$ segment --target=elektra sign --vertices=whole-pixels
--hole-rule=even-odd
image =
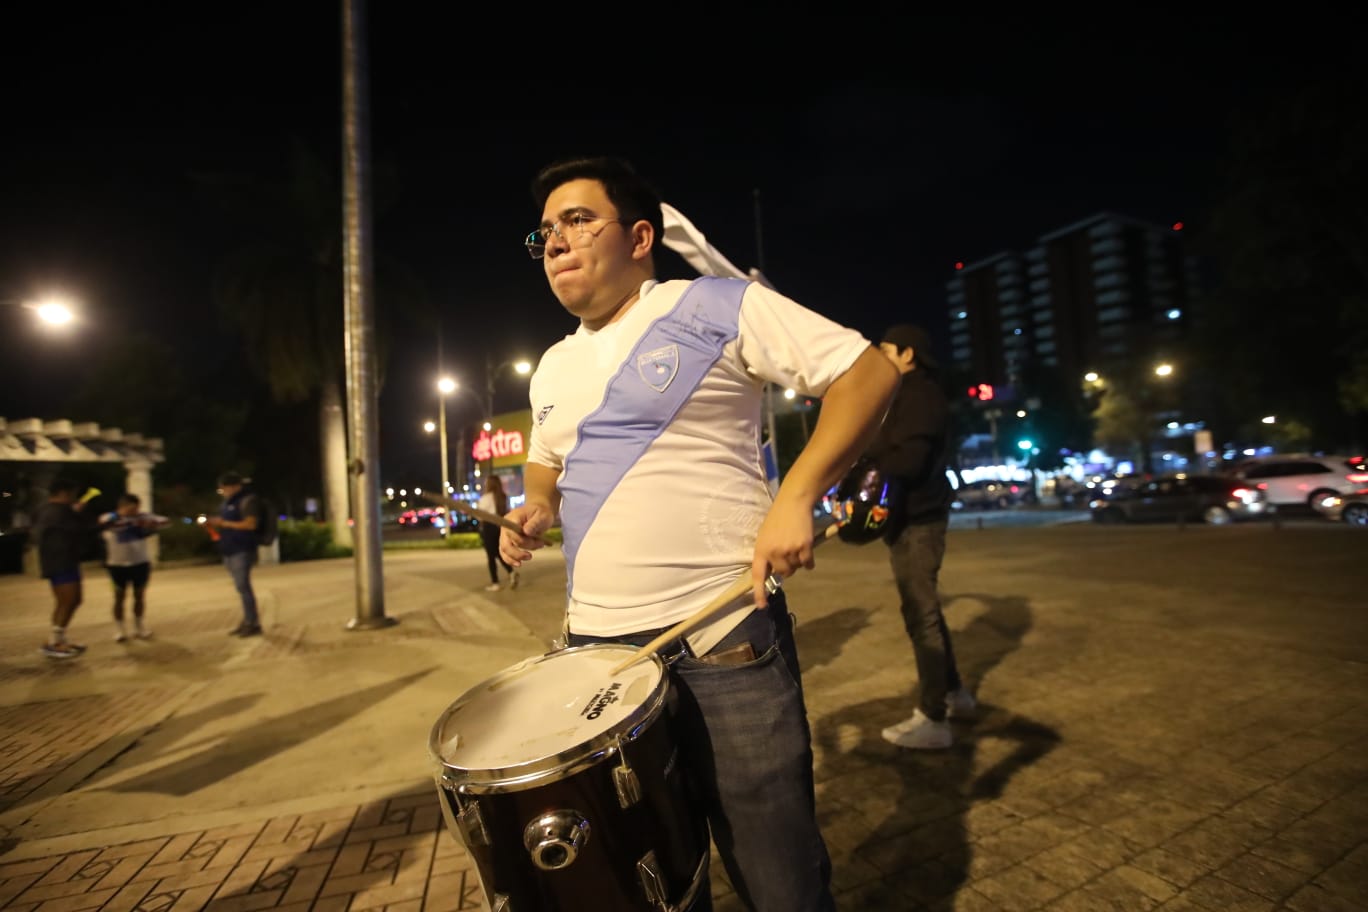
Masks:
[[[482,461],[524,453],[524,441],[522,432],[497,429],[492,435],[486,431],[481,431],[472,448],[472,456],[475,461]]]

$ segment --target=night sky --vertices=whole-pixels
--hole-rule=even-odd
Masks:
[[[1335,58],[1336,30],[1302,39],[1295,24],[1262,29],[1217,18],[1150,23],[909,16],[787,23],[781,38],[765,20],[730,17],[706,33],[663,21],[643,36],[573,40],[556,7],[520,5],[499,28],[409,3],[374,4],[370,25],[372,145],[375,165],[396,176],[393,199],[375,218],[376,253],[402,262],[420,281],[442,320],[446,370],[480,389],[486,349],[499,360],[536,354],[574,328],[519,243],[539,218],[526,189],[538,166],[565,155],[604,152],[626,156],[741,268],[759,265],[781,291],[874,337],[891,321],[920,320],[944,339],[943,287],[957,260],[974,262],[1106,209],[1161,224],[1198,222],[1220,178],[1230,115]],[[291,138],[301,139],[334,168],[340,157],[340,18],[337,4],[226,5],[212,14],[87,12],[64,5],[15,15],[0,63],[4,126],[0,152],[0,299],[59,289],[81,301],[86,323],[66,339],[36,334],[12,307],[0,309],[0,417],[76,418],[63,409],[99,346],[117,345],[127,331],[150,332],[177,345],[192,365],[223,356],[235,343],[209,304],[210,275],[235,242],[194,190],[194,174],[225,173],[281,178]],[[381,393],[382,457],[386,478],[427,445],[418,425],[435,410],[436,338],[408,320],[396,332],[393,362]],[[694,274],[675,254],[662,250],[656,262],[666,278]],[[516,379],[507,377],[496,404],[502,410],[525,404]],[[566,28],[554,47],[525,38],[533,25],[540,39]]]

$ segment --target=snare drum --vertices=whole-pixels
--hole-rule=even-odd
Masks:
[[[447,708],[432,729],[428,749],[437,763],[437,791],[447,826],[463,843],[475,861],[491,912],[681,912],[690,908],[706,875],[709,847],[706,821],[690,811],[684,774],[666,706],[670,684],[663,662],[654,656],[614,675],[610,670],[636,651],[635,647],[598,643],[527,659],[472,688]]]

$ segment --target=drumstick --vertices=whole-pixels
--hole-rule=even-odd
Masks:
[[[742,576],[706,606],[658,636],[611,670],[610,674],[615,675],[651,655],[664,644],[681,637],[702,624],[723,608],[753,588],[752,577]],[[813,541],[814,548],[833,537],[839,531],[840,523],[833,523],[824,529]]]
[[[425,494],[420,496],[432,503],[451,507],[484,523],[488,523],[506,528],[521,535],[525,535],[521,526],[515,522],[506,518],[470,505],[466,502],[461,500],[442,500]],[[528,536],[543,544],[549,544],[546,540],[539,536]]]

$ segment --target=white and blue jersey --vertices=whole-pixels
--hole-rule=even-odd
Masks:
[[[744,280],[707,277],[698,280],[643,283],[639,299],[619,320],[594,332],[582,327],[546,351],[529,385],[533,422],[528,461],[557,470],[567,571],[569,629],[581,635],[614,636],[670,626],[698,611],[750,568],[757,531],[772,502],[760,449],[762,391],[766,380],[817,398],[870,347],[868,339],[759,284]],[[705,651],[745,615],[734,611],[691,640],[696,651]]]

